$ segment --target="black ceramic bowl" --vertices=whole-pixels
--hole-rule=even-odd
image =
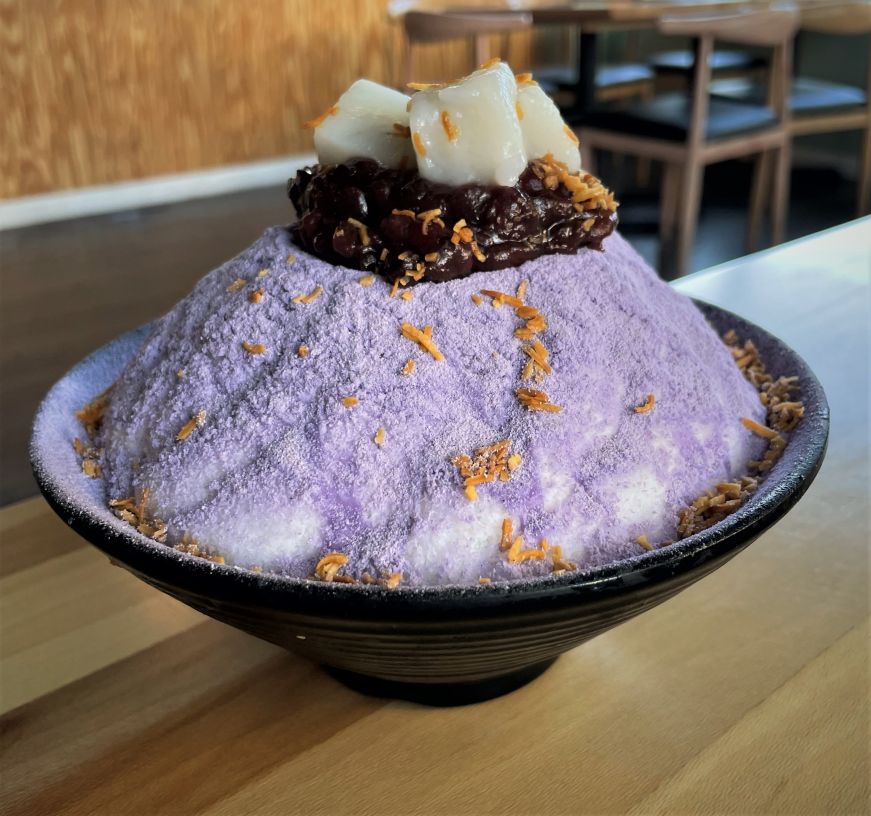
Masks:
[[[437,704],[460,704],[488,698],[515,689],[544,671],[560,654],[667,599],[725,563],[776,522],[798,501],[816,475],[825,453],[829,422],[828,407],[820,384],[801,358],[770,334],[732,314],[708,305],[699,304],[718,332],[734,327],[742,338],[753,339],[773,375],[799,375],[806,411],[783,455],[751,500],[722,522],[677,544],[597,569],[524,582],[462,587],[392,589],[323,583],[250,572],[185,555],[138,534],[107,511],[100,482],[82,477],[70,439],[82,433],[73,413],[111,383],[146,336],[148,327],[123,335],[81,362],[52,388],[36,415],[30,454],[35,476],[49,504],[74,530],[141,579],[207,615],[326,665],[337,676],[359,690]]]

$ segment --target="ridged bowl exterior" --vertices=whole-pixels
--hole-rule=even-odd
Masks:
[[[416,698],[408,689],[481,687],[482,691],[468,699],[479,699],[508,690],[510,686],[486,685],[493,679],[515,674],[519,685],[560,654],[670,598],[726,562],[778,520],[796,503],[816,475],[824,456],[829,426],[828,407],[820,384],[799,356],[770,334],[726,311],[699,303],[718,332],[734,328],[742,338],[753,339],[772,374],[799,375],[806,412],[780,460],[751,500],[726,520],[677,544],[602,568],[529,581],[469,587],[387,588],[328,584],[257,573],[214,564],[175,552],[68,500],[61,469],[52,466],[52,450],[47,431],[48,406],[73,410],[81,406],[57,404],[72,390],[62,385],[89,375],[88,362],[110,354],[118,358],[118,371],[144,337],[147,327],[114,341],[71,370],[49,393],[35,421],[31,452],[35,476],[49,504],[74,530],[142,580],[211,617],[333,668],[389,682],[381,692]]]

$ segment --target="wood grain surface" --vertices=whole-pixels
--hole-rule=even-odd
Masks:
[[[0,694],[2,698],[0,790],[3,813],[725,813],[862,813],[868,810],[868,714],[867,385],[855,377],[866,370],[870,228],[867,223],[688,281],[687,287],[774,330],[806,356],[826,385],[835,416],[829,457],[818,481],[796,510],[743,556],[672,602],[574,651],[532,686],[509,697],[469,709],[435,711],[358,697],[310,665],[191,612],[112,567],[53,516],[39,499],[0,510]],[[174,123],[160,99],[124,101],[126,113],[143,131],[138,157],[96,125],[118,115],[94,102],[78,120],[68,85],[79,81],[74,72],[47,96],[60,120],[70,115],[70,133],[53,132],[4,104],[28,157],[21,165],[28,179],[76,178],[103,165],[150,175],[148,161],[203,160],[209,150],[252,149],[240,126],[218,147],[207,129],[228,111],[193,109]],[[48,3],[0,3],[0,74],[21,76],[24,52],[42,54],[52,41],[17,22]],[[164,15],[173,3],[141,4],[140,14]],[[107,12],[108,4],[67,2],[63,5]],[[292,132],[307,110],[285,122]],[[0,143],[0,165],[12,159]],[[209,3],[187,4],[200,15]],[[163,88],[172,96],[174,77]]]
[[[387,17],[387,0],[96,0],[0,0],[0,106],[4,119],[0,134],[0,199],[310,151],[312,136],[298,125],[327,108],[350,83],[361,76],[389,84],[398,81],[400,28]],[[423,79],[457,75],[469,69],[469,48],[463,42],[423,47],[414,59]],[[529,35],[511,34],[508,55],[521,71],[528,67]]]
[[[78,538],[37,498],[0,509],[0,699],[0,810],[5,814],[463,814],[864,814],[869,806],[868,333],[871,286],[871,218],[685,279],[678,288],[740,313],[776,333],[802,354],[822,380],[832,407],[832,430],[828,456],[813,487],[791,513],[745,552],[680,596],[565,655],[537,681],[509,696],[472,707],[436,709],[362,697],[343,687],[315,666],[199,615],[141,583]]]

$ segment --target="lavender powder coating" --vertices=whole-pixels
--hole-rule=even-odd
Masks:
[[[292,245],[286,228],[273,227],[242,254],[201,279],[193,291],[162,319],[115,385],[101,432],[107,500],[150,490],[149,512],[169,522],[168,545],[188,533],[229,563],[305,577],[327,551],[346,553],[348,574],[402,572],[406,585],[474,583],[482,575],[499,581],[547,573],[549,561],[508,565],[498,546],[502,519],[509,516],[530,547],[546,536],[584,569],[640,553],[636,538],[644,533],[652,543],[676,538],[677,511],[717,482],[739,475],[764,446],[739,423],[743,415],[764,423],[765,408],[693,303],[664,284],[618,234],[606,239],[604,252],[543,256],[520,266],[444,283],[415,285],[412,300],[390,299],[384,281],[361,287],[358,272],[325,263]],[[525,300],[545,314],[550,327],[539,337],[550,351],[554,372],[540,385],[563,410],[560,414],[529,412],[514,397],[526,357],[512,331],[522,324],[510,307],[475,306],[470,296],[483,288],[513,292],[523,279],[529,282]],[[524,459],[509,481],[479,486],[477,502],[468,501],[451,458],[507,437]],[[399,333],[404,320],[420,328],[429,323],[444,360],[437,361]],[[180,429],[202,409],[206,420],[183,441],[175,440]],[[657,397],[653,411],[642,415],[632,411],[651,392]],[[318,285],[324,293],[310,304],[292,302]],[[264,344],[266,353],[251,356],[242,341]],[[410,376],[399,373],[409,357],[417,362]],[[263,287],[262,302],[249,302],[248,293]],[[225,291],[239,277],[247,282],[240,291]],[[382,426],[387,439],[380,447],[372,439]],[[355,395],[360,403],[348,409],[340,400]],[[307,357],[296,355],[301,343],[311,348]]]

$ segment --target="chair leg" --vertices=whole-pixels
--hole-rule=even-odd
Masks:
[[[776,150],[775,171],[772,206],[772,246],[784,242],[788,213],[790,189],[790,175],[791,155],[790,144],[788,140],[784,145]]]
[[[762,151],[755,158],[747,225],[745,251],[749,253],[755,251],[759,245],[760,228],[767,214],[767,198],[766,194],[770,186],[771,160],[771,151]]]
[[[645,189],[650,185],[651,169],[651,160],[645,157],[640,157],[637,159],[636,170],[636,183],[640,189]]]
[[[660,199],[659,228],[659,260],[658,267],[661,275],[666,276],[672,268],[674,257],[675,227],[679,193],[681,166],[676,164],[664,164],[662,170],[662,177]]]
[[[677,209],[678,229],[675,270],[675,278],[688,274],[700,207],[704,166],[696,159],[688,158],[683,169]]]
[[[860,216],[871,213],[871,124],[870,122],[864,131],[863,137],[862,154],[859,168],[858,191],[858,215]]]

